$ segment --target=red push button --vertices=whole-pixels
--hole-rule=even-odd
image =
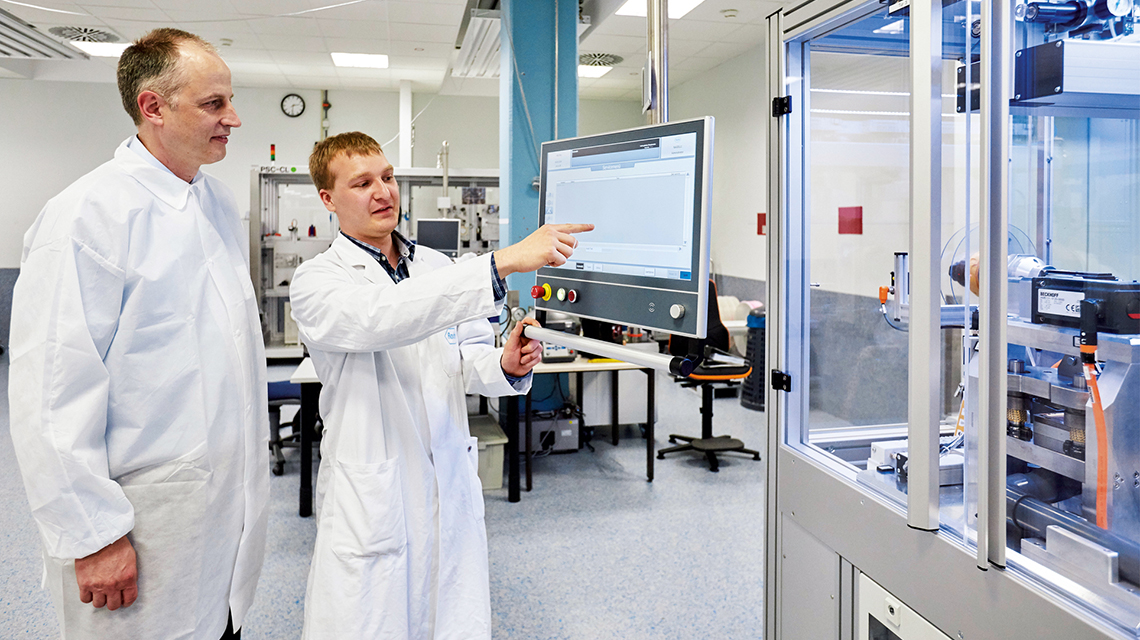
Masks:
[[[544,294],[544,288],[540,285],[534,285],[531,290],[531,294],[533,299],[537,299],[542,298]]]
[[[575,303],[578,298],[578,294],[576,290],[570,289],[567,293],[567,300],[571,303]]]

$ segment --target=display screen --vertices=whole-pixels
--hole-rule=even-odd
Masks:
[[[695,188],[699,181],[697,155],[698,133],[691,132],[554,151],[547,155],[544,213],[545,223],[590,223],[595,225],[595,231],[578,236],[579,244],[570,261],[556,269],[566,271],[596,272],[687,281],[692,281]]]
[[[457,257],[460,246],[460,221],[456,219],[419,219],[417,223],[417,235],[416,240],[417,244],[426,246],[452,257]]]
[[[713,118],[707,117],[542,143],[539,198],[540,224],[593,223],[593,231],[575,234],[578,245],[565,265],[539,268],[532,293],[536,308],[617,324],[658,330],[702,339],[705,335],[709,284],[709,230],[711,222],[708,197],[712,166]]]

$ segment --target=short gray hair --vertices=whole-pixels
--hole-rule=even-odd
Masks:
[[[186,79],[179,63],[181,45],[192,43],[215,55],[217,51],[212,45],[196,35],[174,28],[160,28],[151,31],[128,47],[120,57],[117,67],[117,81],[124,108],[131,117],[136,126],[142,124],[143,116],[137,102],[138,95],[144,91],[153,91],[169,101],[185,86]]]

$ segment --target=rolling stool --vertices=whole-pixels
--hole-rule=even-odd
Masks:
[[[751,373],[751,366],[724,366],[710,367],[698,366],[688,378],[696,383],[686,386],[700,386],[702,393],[702,433],[700,438],[675,434],[669,435],[669,442],[678,445],[658,450],[657,459],[664,459],[665,454],[690,450],[705,454],[711,472],[719,472],[719,461],[716,454],[726,452],[737,452],[753,456],[753,460],[761,460],[758,451],[747,449],[742,441],[726,435],[713,436],[712,426],[714,391],[714,384],[718,382],[732,382],[744,379]],[[684,444],[676,444],[681,440]]]
[[[272,455],[271,470],[274,475],[281,476],[284,472],[285,459],[283,455],[283,447],[299,447],[300,423],[300,412],[297,413],[291,423],[292,433],[284,439],[280,435],[280,407],[288,404],[301,405],[301,394],[300,385],[285,381],[268,383],[269,415],[269,426],[270,430],[269,445]]]
[[[686,379],[679,380],[683,386],[700,386],[702,391],[702,433],[700,438],[671,433],[669,442],[678,445],[657,451],[657,459],[664,459],[665,454],[691,450],[703,453],[708,461],[711,472],[719,472],[719,461],[716,454],[726,452],[738,452],[753,456],[753,460],[761,460],[758,451],[745,448],[743,441],[725,435],[713,437],[712,428],[714,385],[719,382],[733,387],[752,372],[750,365],[716,364],[709,360],[716,357],[716,351],[729,349],[729,334],[720,318],[715,281],[709,280],[706,339],[701,340],[672,335],[668,350],[672,355],[687,356],[700,363]],[[685,444],[676,444],[681,440]]]

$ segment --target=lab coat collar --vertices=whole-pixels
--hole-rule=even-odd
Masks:
[[[345,235],[338,233],[330,248],[341,262],[361,272],[365,278],[374,284],[385,281],[392,283],[391,278],[377,260],[365,250],[357,245]]]
[[[143,147],[137,151],[129,147],[133,136],[126,140],[115,150],[115,160],[125,171],[163,202],[179,211],[185,208],[191,188],[200,184],[204,175],[199,171],[191,183],[186,182],[164,167],[160,169],[147,161],[139,152],[150,153]]]

